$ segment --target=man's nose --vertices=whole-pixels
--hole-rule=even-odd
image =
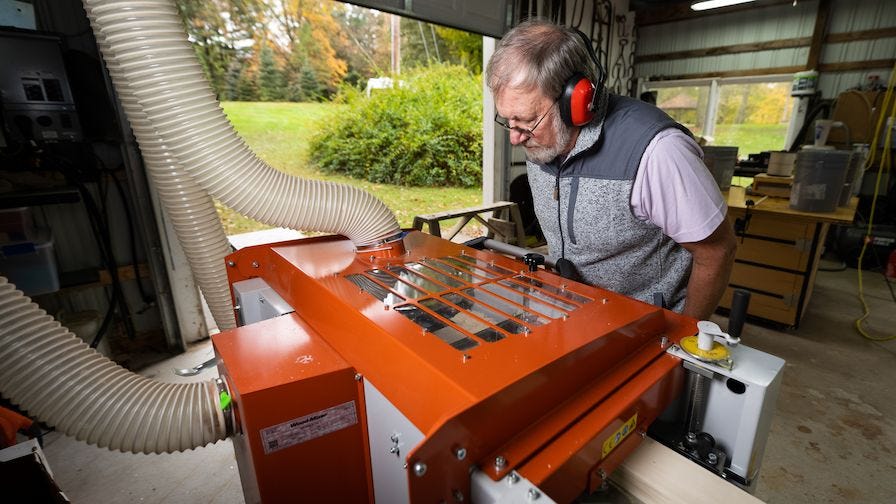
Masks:
[[[522,143],[527,140],[528,140],[529,136],[521,131],[515,129],[509,130],[509,135],[510,143],[514,146]]]

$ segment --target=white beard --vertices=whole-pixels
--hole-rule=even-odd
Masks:
[[[565,125],[561,119],[559,114],[555,114],[551,123],[555,133],[555,141],[553,147],[544,147],[537,143],[534,138],[530,138],[524,145],[526,152],[527,159],[532,162],[543,164],[553,161],[556,157],[565,152],[567,146],[572,138],[573,132],[572,128]]]

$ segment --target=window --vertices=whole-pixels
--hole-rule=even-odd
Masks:
[[[792,75],[777,75],[745,78],[731,78],[682,82],[648,82],[644,85],[647,91],[657,91],[657,105],[699,137],[704,137],[709,145],[730,145],[739,147],[739,157],[743,159],[750,154],[784,149],[786,136],[793,110],[794,99],[790,97]]]
[[[656,104],[674,119],[691,130],[695,136],[704,136],[704,128],[709,100],[710,87],[706,85],[701,86],[688,86],[666,87],[657,89]]]

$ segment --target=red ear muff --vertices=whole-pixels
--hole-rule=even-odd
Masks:
[[[592,107],[595,90],[594,84],[583,74],[577,73],[568,80],[559,101],[559,108],[562,120],[568,126],[583,126],[589,123],[594,118],[595,112]]]

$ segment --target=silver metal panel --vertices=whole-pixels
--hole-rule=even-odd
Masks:
[[[276,317],[295,311],[288,303],[261,278],[253,278],[233,283],[233,292],[238,314],[238,325],[242,326]]]
[[[811,36],[814,28],[814,21],[817,1],[798,2],[796,7],[785,5],[669,23],[641,27],[638,32],[637,55],[645,55],[731,45]]]
[[[716,373],[710,384],[702,430],[713,436],[718,446],[726,452],[731,462],[730,470],[754,485],[760,468],[780,386],[785,361],[777,357],[743,345],[729,349],[735,366],[731,370],[698,361],[675,346],[669,352],[688,361],[708,369]],[[745,385],[745,391],[739,394],[732,391],[727,383],[730,378]]]
[[[821,58],[821,63],[830,63],[875,60],[889,59],[896,55],[896,38],[881,39],[851,42],[830,44],[825,45],[822,51]]]
[[[828,27],[828,33],[841,33],[896,26],[896,11],[892,0],[852,0],[848,2],[832,2],[832,11]]]
[[[423,433],[388,400],[378,389],[365,379],[364,384],[367,424],[373,479],[375,502],[383,504],[401,504],[410,502],[408,478],[411,473],[407,466],[407,454],[424,439]]]
[[[471,502],[478,504],[506,504],[527,503],[552,504],[556,502],[532,483],[515,472],[510,473],[499,481],[494,481],[488,476],[476,469],[471,475]]]

